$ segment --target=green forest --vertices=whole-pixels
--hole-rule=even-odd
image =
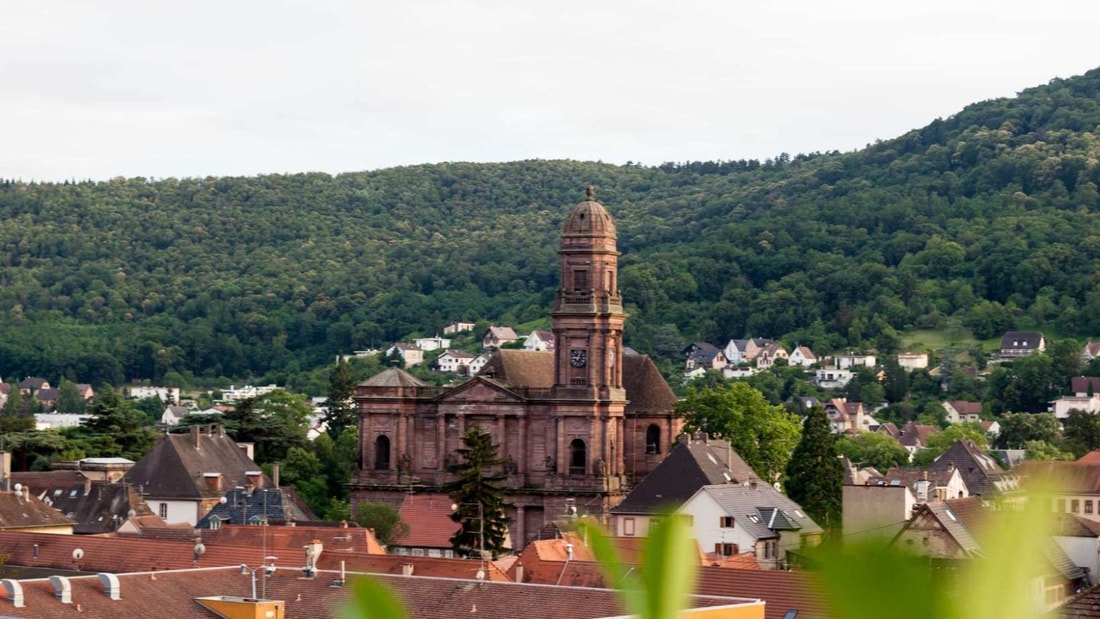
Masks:
[[[432,335],[456,319],[519,325],[547,319],[558,277],[556,252],[561,221],[591,183],[618,225],[622,291],[628,305],[627,341],[632,347],[668,360],[693,339],[717,342],[750,335],[780,338],[822,350],[855,349],[897,350],[905,332],[960,327],[985,340],[1013,327],[1035,327],[1078,340],[1100,333],[1100,163],[1100,69],[1023,91],[1013,98],[974,103],[957,114],[858,151],[779,155],[770,159],[643,165],[541,160],[496,164],[442,163],[336,175],[313,173],[251,177],[130,179],[46,183],[0,180],[0,377],[33,375],[98,384],[143,379],[192,383],[229,379],[279,382],[296,373],[330,363],[336,353],[381,346],[412,335]]]

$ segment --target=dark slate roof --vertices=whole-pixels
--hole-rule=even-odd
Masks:
[[[1037,349],[1041,340],[1043,339],[1043,334],[1038,332],[1009,331],[1003,335],[1000,346],[1001,349]]]
[[[150,518],[157,518],[142,499],[135,487],[129,484],[111,483],[104,481],[92,481],[88,491],[82,494],[71,517],[75,520],[74,533],[81,534],[99,534],[115,532],[120,525],[131,517],[130,512],[135,516]]]
[[[688,348],[686,352],[689,359],[692,359],[700,363],[709,363],[722,351],[714,345],[704,342],[697,342]]]
[[[932,487],[943,487],[949,483],[954,472],[946,468],[938,469],[928,469],[904,467],[891,467],[884,476],[870,480],[875,483],[881,482],[886,485],[902,485],[914,490],[918,481],[926,480],[930,482]],[[896,484],[891,483],[896,481]]]
[[[231,488],[249,486],[249,480],[246,472],[261,470],[231,438],[219,432],[199,434],[197,425],[191,433],[164,435],[154,446],[124,477],[125,481],[140,487],[143,495],[148,498],[194,500],[209,498],[220,498]],[[211,487],[203,477],[208,473],[218,473],[222,475],[221,490]],[[268,487],[272,485],[270,479],[263,475],[263,486]]]
[[[751,484],[726,484],[705,486],[698,491],[707,494],[750,535],[757,539],[773,538],[777,536],[776,530],[769,527],[774,521],[762,519],[760,509],[777,508],[785,518],[781,524],[784,529],[797,529],[807,533],[822,533],[821,527],[806,515],[802,507],[767,483],[753,483]]]
[[[27,377],[19,383],[20,389],[29,389],[36,390],[41,389],[44,385],[49,383],[44,378],[38,377]]]
[[[930,465],[929,469],[948,469],[954,466],[958,469],[971,494],[989,496],[1018,489],[1018,481],[1015,475],[1002,469],[996,460],[982,451],[978,446],[971,441],[963,439],[955,442]]]
[[[678,507],[703,486],[730,483],[739,483],[759,477],[724,440],[689,440],[675,445],[668,454],[629,494],[621,503],[610,511],[615,514],[653,514],[666,507]]]
[[[234,488],[225,495],[226,502],[218,504],[196,524],[196,529],[210,529],[214,519],[218,519],[221,524],[243,525],[252,524],[261,524],[265,521],[270,524],[281,524],[303,520],[314,520],[313,515],[305,513],[281,488]]]
[[[391,368],[373,376],[360,384],[360,386],[373,387],[422,387],[427,385],[402,369],[396,368]]]
[[[55,388],[45,388],[37,390],[35,397],[40,401],[45,402],[53,402],[59,400],[59,390]]]
[[[644,355],[624,355],[622,359],[624,387],[628,401],[626,409],[627,414],[646,413],[667,413],[675,408],[677,398],[651,359]],[[495,381],[505,386],[545,389],[553,388],[554,378],[554,352],[504,349],[496,352],[480,372],[478,376],[491,377]]]
[[[960,507],[970,508],[969,504],[954,503],[955,501],[944,501],[946,502],[925,503],[920,507],[933,515],[943,528],[967,554],[973,555],[980,551],[980,546],[977,539],[964,521],[960,511]],[[960,499],[956,501],[970,501],[972,499]],[[977,498],[972,500],[977,503]]]

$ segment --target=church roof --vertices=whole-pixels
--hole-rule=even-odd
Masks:
[[[590,186],[588,191],[587,198],[576,206],[566,219],[562,227],[562,236],[587,235],[616,236],[616,228],[605,207],[594,199],[594,192]]]
[[[548,389],[554,386],[554,353],[547,351],[534,351],[505,349],[497,352],[480,372],[480,376],[488,377],[505,386],[541,389]],[[622,355],[624,387],[628,401],[626,413],[651,412],[669,412],[676,406],[677,398],[651,359],[644,355]]]
[[[375,387],[424,387],[426,384],[403,370],[396,368],[392,368],[377,374],[360,384],[360,386]]]

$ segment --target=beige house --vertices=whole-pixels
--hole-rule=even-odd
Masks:
[[[978,402],[971,402],[956,400],[954,401],[946,401],[940,402],[946,413],[947,421],[952,424],[968,422],[981,422],[982,403]]]

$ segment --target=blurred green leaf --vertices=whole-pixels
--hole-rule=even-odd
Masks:
[[[338,616],[342,619],[404,619],[408,616],[401,602],[386,586],[371,578],[357,578],[352,585],[352,595],[348,602],[340,609]]]

